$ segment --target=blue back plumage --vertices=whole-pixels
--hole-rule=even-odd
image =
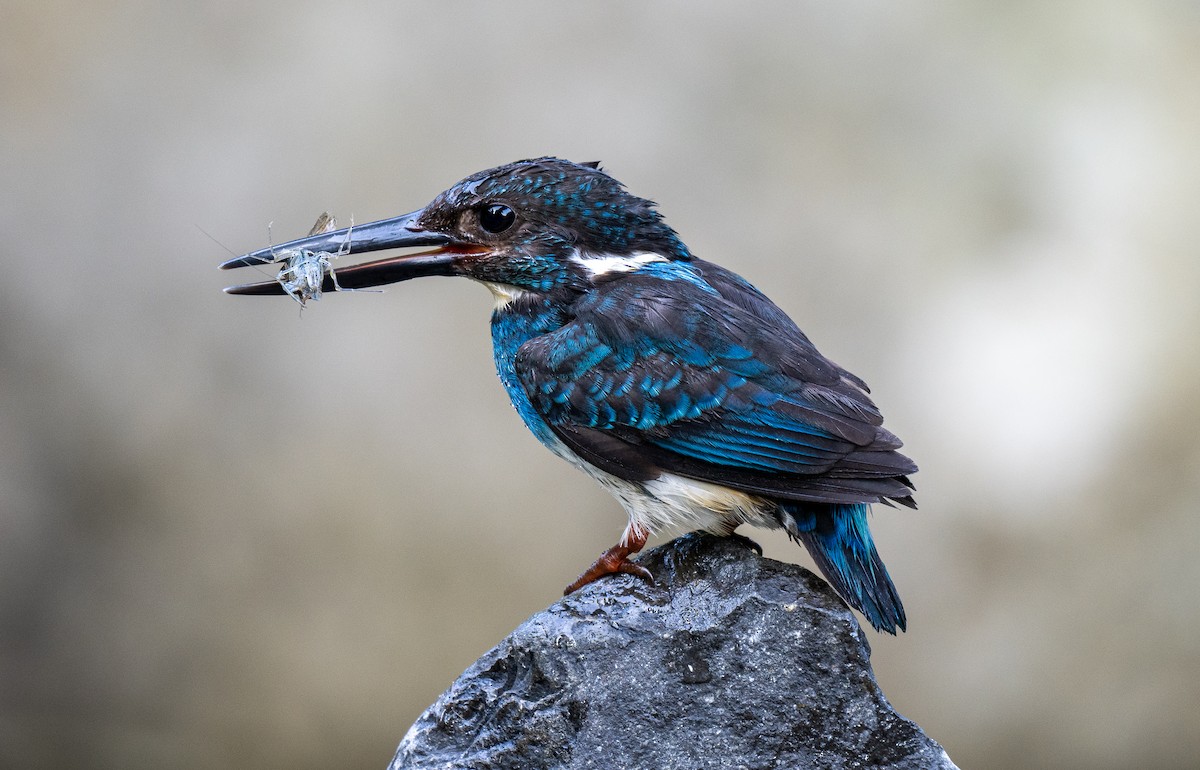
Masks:
[[[514,361],[517,375],[536,410],[550,423],[607,431],[641,447],[659,467],[754,492],[767,492],[789,499],[849,503],[907,498],[908,486],[894,478],[912,470],[911,463],[893,452],[900,442],[880,427],[881,417],[859,385],[818,354],[797,331],[766,327],[751,313],[724,298],[688,264],[666,263],[622,275],[579,297],[569,308],[570,322],[521,346]]]

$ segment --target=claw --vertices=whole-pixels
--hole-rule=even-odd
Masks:
[[[573,582],[564,589],[564,595],[570,594],[604,576],[619,573],[631,574],[643,578],[653,585],[655,580],[649,570],[640,565],[628,560],[628,556],[641,550],[645,545],[647,538],[646,533],[634,529],[626,538],[627,542],[620,543],[608,549],[586,570]]]

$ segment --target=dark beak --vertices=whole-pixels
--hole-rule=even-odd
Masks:
[[[356,254],[387,249],[426,246],[451,246],[451,238],[443,234],[422,229],[417,223],[422,210],[401,216],[302,238],[249,253],[222,263],[219,268],[226,269],[277,262],[285,253],[299,251],[326,252],[332,255]],[[344,267],[335,265],[337,284],[344,289],[366,288],[431,275],[454,275],[456,262],[464,253],[462,249],[445,248]],[[228,287],[224,291],[231,294],[258,295],[274,295],[287,293],[277,280]],[[333,277],[326,274],[322,291],[333,291],[335,287]]]

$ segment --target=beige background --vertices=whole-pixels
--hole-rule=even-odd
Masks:
[[[363,222],[412,210],[469,172],[539,153],[603,162],[636,193],[653,198],[696,253],[742,272],[790,312],[830,357],[864,377],[917,462],[920,512],[876,510],[873,530],[909,610],[912,631],[896,639],[872,634],[878,680],[898,709],[924,727],[963,768],[1188,767],[1200,751],[1200,448],[1200,260],[1200,10],[1191,2],[733,4],[616,2],[601,4],[330,2],[21,2],[0,5],[0,217],[5,241],[0,286],[0,765],[7,767],[172,768],[382,768],[409,724],[467,664],[540,607],[620,532],[623,515],[601,490],[536,445],[507,403],[491,371],[487,292],[466,282],[427,280],[372,294],[330,296],[300,316],[291,300],[225,297],[218,261],[244,251],[304,233],[322,209]],[[807,563],[801,549],[764,533],[768,556]]]

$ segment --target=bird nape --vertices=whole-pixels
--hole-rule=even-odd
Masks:
[[[545,156],[474,173],[410,214],[288,242],[275,249],[349,254],[418,245],[432,249],[345,267],[324,278],[324,291],[362,288],[433,275],[468,277],[485,285],[496,299],[491,323],[497,373],[522,420],[547,448],[597,480],[620,501],[630,519],[622,537],[569,587],[568,593],[608,573],[650,574],[627,557],[643,548],[649,534],[663,528],[693,527],[728,536],[742,523],[783,530],[804,545],[835,590],[877,629],[894,633],[907,627],[903,606],[873,543],[867,520],[870,503],[913,505],[909,476],[917,466],[898,451],[902,442],[886,429],[863,381],[823,356],[788,316],[746,280],[722,267],[694,256],[648,200],[634,196],[593,162],[583,165]],[[227,261],[222,269],[272,262],[270,247]],[[283,294],[279,281],[226,288],[232,294]]]

